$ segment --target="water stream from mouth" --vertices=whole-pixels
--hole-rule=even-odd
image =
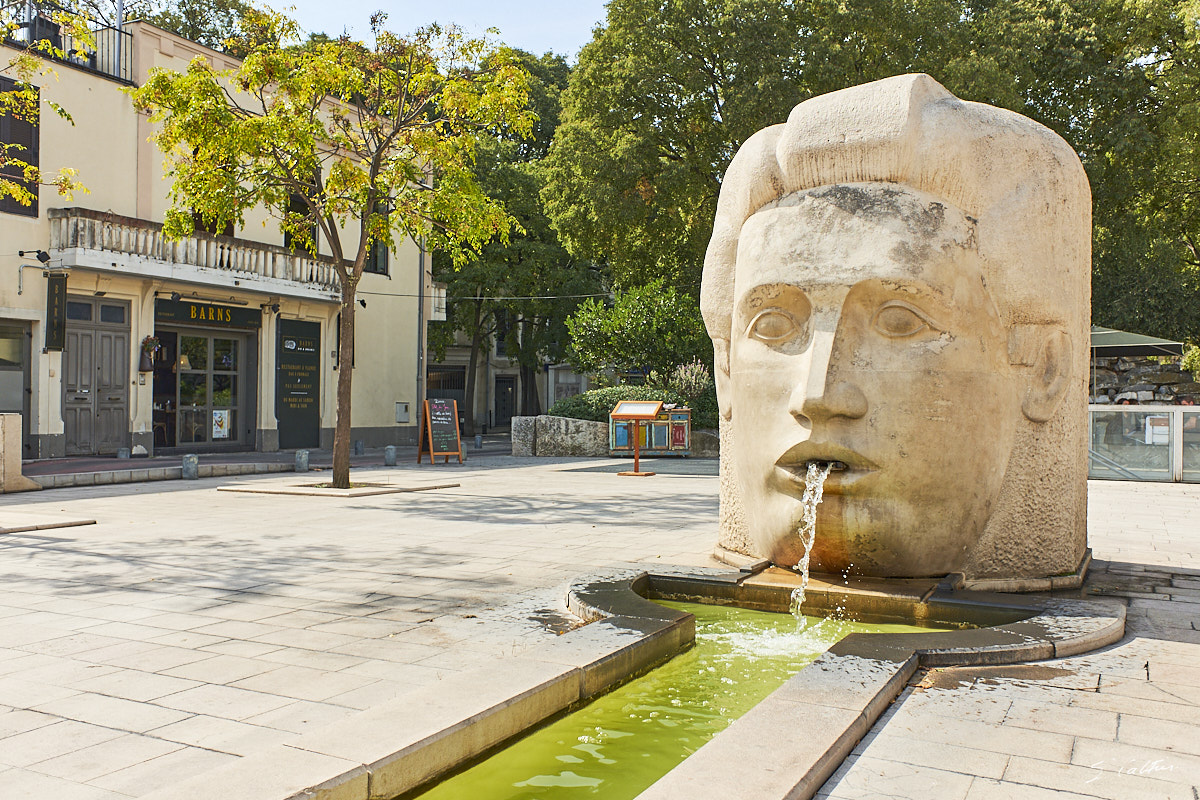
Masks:
[[[833,467],[832,462],[808,462],[805,482],[805,487],[801,499],[802,514],[798,532],[804,550],[803,555],[795,569],[801,574],[801,585],[792,592],[790,598],[790,612],[798,620],[803,621],[801,609],[809,582],[809,566],[812,548],[815,542],[817,511],[817,507],[822,500],[824,483]]]

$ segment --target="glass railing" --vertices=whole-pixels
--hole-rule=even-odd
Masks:
[[[1200,410],[1184,406],[1154,405],[1089,406],[1089,478],[1105,479],[1161,481],[1200,481]]]
[[[1182,447],[1181,481],[1200,482],[1200,410],[1184,410],[1181,415]]]

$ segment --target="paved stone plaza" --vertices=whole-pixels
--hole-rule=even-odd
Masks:
[[[66,800],[140,796],[225,766],[462,671],[502,664],[550,639],[571,622],[562,606],[565,583],[599,568],[628,561],[707,566],[718,523],[715,461],[668,462],[654,479],[618,478],[618,461],[485,457],[468,464],[356,472],[358,479],[403,484],[450,480],[460,487],[426,492],[343,498],[217,492],[232,481],[267,486],[304,480],[294,475],[73,488],[0,497],[0,529],[85,519],[97,524],[0,535],[0,797]],[[1123,643],[1098,653],[1031,666],[923,671],[821,793],[832,798],[907,797],[919,798],[1172,797],[1196,799],[1200,770],[1200,486],[1091,483],[1090,539],[1098,560],[1094,586],[1130,598],[1129,630]]]

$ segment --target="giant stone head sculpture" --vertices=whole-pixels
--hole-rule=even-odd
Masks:
[[[961,572],[973,578],[1031,578],[1073,573],[1086,551],[1086,369],[1090,282],[1090,192],[1083,168],[1072,149],[1050,130],[1013,112],[957,99],[927,75],[904,75],[817,97],[795,107],[786,123],[761,130],[745,143],[726,172],[704,269],[701,309],[715,349],[717,389],[722,418],[721,548],[793,565],[802,555],[797,529],[807,463],[834,462],[818,512],[812,569],[901,578]]]

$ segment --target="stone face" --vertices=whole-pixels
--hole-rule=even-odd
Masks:
[[[824,489],[811,565],[817,570],[903,578],[963,572],[969,577],[1034,577],[1073,572],[1086,548],[1086,407],[1090,274],[1090,193],[1081,165],[1069,146],[1049,130],[1012,112],[958,100],[928,76],[908,74],[818,97],[796,106],[786,124],[764,129],[747,141],[726,173],[704,271],[701,306],[716,355],[715,373],[722,416],[720,546],[792,566],[803,555],[796,532],[807,462],[839,462]]]

